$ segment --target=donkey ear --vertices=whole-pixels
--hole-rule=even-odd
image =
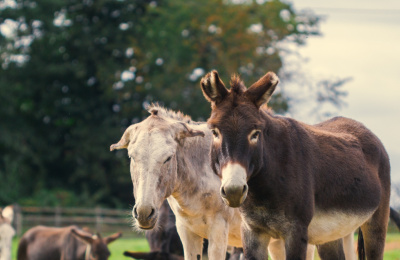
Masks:
[[[72,230],[71,228],[71,233],[77,238],[83,242],[87,244],[92,244],[94,240],[91,234],[86,232],[85,231],[73,228]]]
[[[126,256],[136,259],[150,259],[151,253],[139,252],[126,251],[122,254],[125,256]]]
[[[206,99],[210,102],[218,103],[224,99],[228,94],[229,93],[224,84],[219,77],[218,73],[215,69],[202,78],[200,83],[201,87],[201,88]]]
[[[110,146],[110,151],[112,151],[116,149],[125,149],[128,147],[131,137],[131,133],[133,132],[135,125],[130,125],[125,131],[119,142]]]
[[[120,232],[113,234],[105,238],[104,239],[105,243],[108,244],[114,241],[122,236],[122,233]]]
[[[179,129],[177,138],[179,139],[183,139],[187,137],[194,137],[199,136],[204,137],[205,135],[203,131],[199,130],[195,130],[191,128],[186,124],[181,122],[179,122],[178,125]]]
[[[276,74],[272,72],[268,72],[250,87],[245,93],[245,94],[258,108],[265,103],[267,103],[270,99],[276,87],[279,82],[279,79]]]

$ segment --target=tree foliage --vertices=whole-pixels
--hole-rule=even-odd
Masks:
[[[158,101],[168,107],[181,110],[196,119],[207,119],[210,109],[199,88],[199,79],[206,72],[216,68],[226,82],[232,73],[239,73],[246,83],[252,83],[269,70],[279,72],[282,66],[282,56],[278,43],[284,40],[302,45],[309,35],[319,34],[319,18],[311,13],[296,12],[290,4],[279,1],[163,0],[155,1],[67,0],[15,0],[0,4],[0,56],[2,68],[0,72],[0,114],[2,123],[0,129],[0,191],[0,203],[46,204],[91,205],[98,203],[113,206],[125,206],[132,203],[132,188],[126,155],[122,152],[110,153],[108,148],[110,144],[118,140],[125,128],[147,116],[144,107],[151,102]],[[276,111],[283,112],[289,109],[285,93],[279,92],[270,103]]]

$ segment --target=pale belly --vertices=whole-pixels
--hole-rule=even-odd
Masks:
[[[336,240],[345,236],[356,230],[360,226],[366,221],[370,218],[373,213],[374,212],[370,212],[362,214],[357,214],[345,213],[338,211],[333,212],[316,212],[308,228],[308,235],[310,244],[322,244],[327,242]]]

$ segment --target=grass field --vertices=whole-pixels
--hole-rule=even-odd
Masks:
[[[128,250],[133,251],[148,251],[149,247],[146,240],[143,238],[120,238],[114,242],[109,245],[109,248],[111,252],[110,260],[123,260],[132,259],[127,257],[123,256],[123,252]],[[387,233],[387,241],[385,251],[384,260],[400,260],[400,233]],[[13,239],[13,259],[16,259],[16,253],[18,245],[18,238]],[[319,259],[317,256],[315,259]]]

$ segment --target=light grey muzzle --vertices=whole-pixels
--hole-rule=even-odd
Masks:
[[[150,206],[139,206],[135,205],[133,209],[132,214],[136,220],[139,227],[139,228],[144,229],[152,229],[155,225],[158,216],[157,211],[156,209]]]

